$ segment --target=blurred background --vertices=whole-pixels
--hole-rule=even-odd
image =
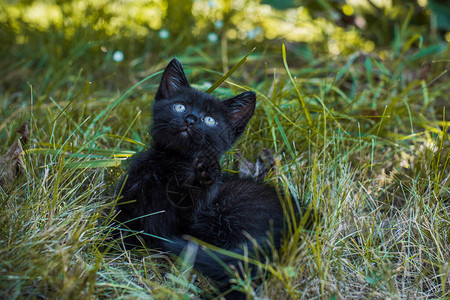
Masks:
[[[450,6],[446,0],[214,0],[140,0],[133,1],[81,0],[36,0],[8,1],[1,0],[0,5],[0,26],[1,54],[0,75],[5,81],[17,75],[11,69],[32,67],[35,71],[47,64],[69,58],[72,64],[77,64],[85,69],[91,67],[97,69],[104,64],[116,62],[133,68],[144,69],[156,64],[159,60],[173,56],[189,57],[188,63],[203,62],[220,57],[220,71],[227,71],[231,61],[237,55],[243,55],[255,46],[259,52],[271,53],[274,46],[279,54],[281,43],[286,43],[289,51],[299,54],[299,60],[310,61],[320,56],[332,57],[349,55],[356,52],[375,53],[381,60],[400,54],[406,42],[415,37],[415,47],[419,44],[433,46],[419,55],[426,55],[442,51],[450,40]]]
[[[305,247],[297,247],[297,233],[275,265],[274,275],[257,288],[246,280],[238,283],[254,296],[261,293],[271,299],[379,299],[449,299],[450,185],[450,100],[450,6],[448,0],[118,0],[0,0],[0,153],[10,154],[0,158],[0,172],[18,173],[18,141],[23,122],[29,123],[23,155],[22,175],[6,193],[0,188],[0,298],[96,298],[165,299],[169,297],[188,300],[187,294],[202,295],[202,290],[212,290],[210,281],[199,282],[183,270],[175,270],[166,260],[151,256],[104,255],[99,252],[107,236],[98,232],[98,220],[111,205],[112,190],[123,172],[120,166],[125,158],[146,148],[150,141],[151,105],[164,67],[174,55],[181,61],[192,85],[205,92],[254,49],[243,64],[213,93],[220,98],[230,97],[245,90],[257,92],[257,106],[252,120],[236,145],[223,159],[224,169],[237,170],[240,156],[254,163],[263,149],[270,149],[280,164],[269,180],[280,183],[301,201],[317,205],[325,224]]]

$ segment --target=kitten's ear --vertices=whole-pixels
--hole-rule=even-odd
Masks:
[[[256,93],[249,91],[247,91],[227,100],[223,102],[228,109],[228,113],[231,127],[233,129],[236,138],[240,136],[243,132],[246,126],[253,114],[255,109],[256,99]]]
[[[181,64],[175,57],[170,62],[166,68],[162,76],[161,80],[160,85],[156,94],[155,99],[156,100],[166,99],[173,95],[177,91],[182,88],[190,87],[189,83],[187,79]]]

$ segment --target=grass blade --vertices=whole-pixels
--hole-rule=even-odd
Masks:
[[[307,109],[306,104],[301,95],[290,72],[287,64],[286,55],[285,45],[283,43],[282,48],[283,62],[286,70],[291,81],[294,87],[297,94],[303,110],[305,114],[309,125],[311,126],[312,124],[312,119],[309,112],[308,107]]]
[[[243,58],[235,65],[224,75],[211,86],[207,91],[207,93],[211,93],[212,92],[221,84],[233,73],[246,61],[248,57],[256,48],[255,46],[244,58]]]

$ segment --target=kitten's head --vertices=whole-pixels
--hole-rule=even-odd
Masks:
[[[180,63],[177,59],[173,59],[166,68],[163,74],[160,85],[156,94],[153,109],[153,116],[154,120],[151,131],[154,143],[158,146],[177,151],[188,156],[192,155],[201,150],[219,156],[229,149],[236,140],[243,132],[254,111],[256,98],[255,93],[251,92],[245,92],[227,100],[221,101],[209,94],[202,92],[191,87]]]

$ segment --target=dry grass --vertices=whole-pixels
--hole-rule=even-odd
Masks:
[[[289,79],[281,56],[255,51],[217,92],[228,95],[249,88],[258,93],[258,107],[249,127],[234,149],[251,161],[264,148],[270,148],[277,156],[278,170],[266,179],[280,184],[321,212],[322,222],[313,235],[296,234],[304,240],[300,245],[292,237],[277,254],[266,279],[253,283],[243,278],[235,282],[252,297],[277,299],[346,298],[445,298],[450,296],[450,175],[448,99],[449,92],[448,61],[448,49],[432,56],[418,48],[391,55],[385,60],[361,54],[329,61],[319,58],[308,63],[289,51],[285,60],[302,66],[288,68],[294,79]],[[1,153],[16,139],[15,129],[25,120],[30,120],[30,141],[22,158],[21,174],[11,185],[0,190],[0,297],[7,298],[183,298],[213,295],[213,284],[206,278],[169,260],[165,255],[150,249],[123,251],[113,243],[106,241],[107,231],[102,226],[115,199],[111,190],[123,171],[120,166],[123,158],[143,149],[149,141],[150,107],[158,81],[157,73],[167,61],[139,66],[139,71],[130,65],[114,66],[106,62],[101,66],[69,64],[71,57],[33,72],[33,61],[7,70],[16,74],[4,82],[0,91],[2,121],[0,125]],[[185,60],[195,62],[185,67],[201,89],[219,78],[207,70],[220,64],[219,59],[211,55],[203,64],[197,54],[190,54]],[[232,170],[237,162],[232,150],[224,159],[223,166]],[[307,119],[295,86],[296,86],[312,119]],[[238,62],[242,54],[230,46],[230,50],[238,53],[232,63]]]

